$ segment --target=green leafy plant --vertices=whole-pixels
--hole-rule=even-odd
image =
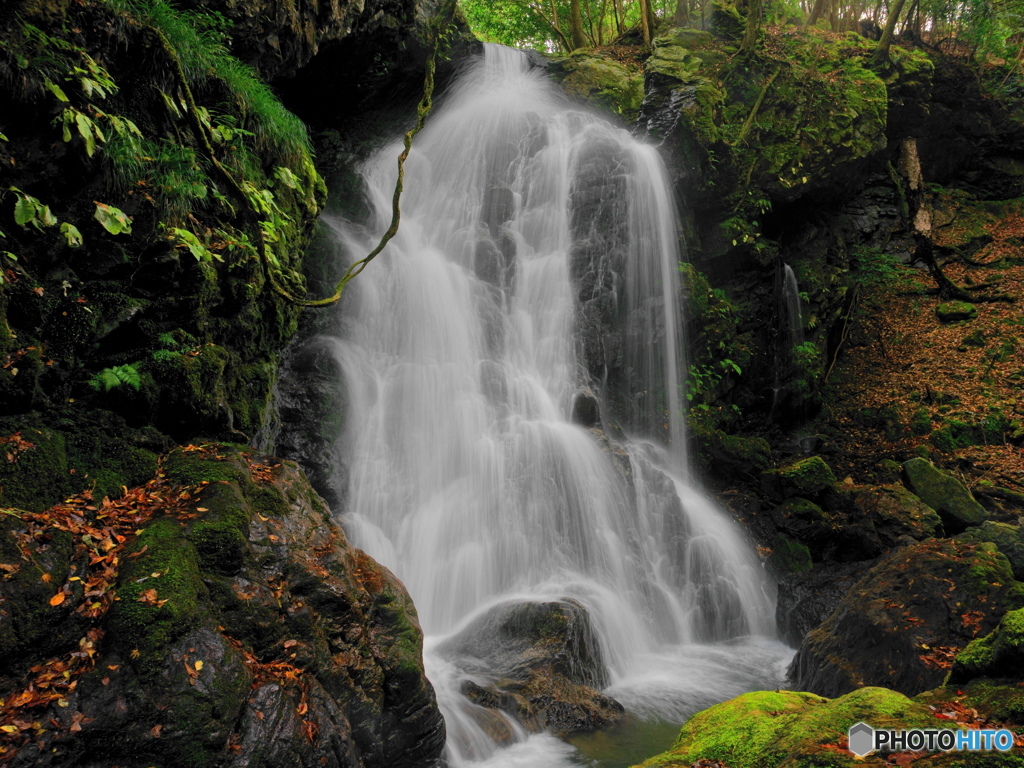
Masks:
[[[130,218],[121,210],[113,206],[94,201],[96,205],[94,217],[111,235],[126,234],[131,234],[132,231]]]
[[[39,199],[13,186],[8,189],[16,196],[14,216],[16,223],[24,227],[30,226],[40,232],[47,228],[59,226],[60,233],[69,247],[80,247],[83,243],[82,235],[74,225],[68,222],[60,222],[52,212],[48,205],[43,204]],[[14,255],[8,251],[3,251],[10,258],[15,259]]]
[[[133,363],[110,368],[106,368],[91,377],[87,383],[93,390],[107,392],[124,386],[138,391],[141,386],[141,377],[138,369]]]
[[[22,191],[16,187],[11,186],[10,190],[16,197],[14,216],[16,223],[21,226],[30,226],[41,232],[45,228],[56,226],[59,222],[48,206],[43,204],[39,199]]]
[[[188,230],[175,227],[167,227],[168,236],[175,243],[176,247],[187,249],[197,261],[206,262],[215,260],[219,261],[223,260],[221,256],[207,248],[206,244],[200,240],[195,234]]]

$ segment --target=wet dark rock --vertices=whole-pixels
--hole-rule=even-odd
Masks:
[[[823,622],[834,612],[850,589],[874,563],[872,562],[854,562],[850,563],[824,563],[814,566],[811,570],[786,576],[779,583],[776,610],[776,620],[781,639],[792,647],[799,647],[804,637]]]
[[[1008,562],[992,543],[972,544],[959,541],[934,539],[889,553],[850,588],[829,618],[805,637],[788,671],[794,688],[833,697],[862,686],[881,685],[912,696],[940,684],[945,676],[944,654],[993,629],[1004,612],[1024,606],[1024,584],[1015,581]]]
[[[582,388],[574,397],[572,413],[572,420],[576,423],[586,427],[599,427],[601,422],[599,401],[593,391],[588,388]]]
[[[348,400],[341,369],[333,350],[335,341],[329,337],[319,336],[296,345],[286,353],[280,371],[277,392],[277,413],[280,424],[273,445],[274,452],[282,457],[296,462],[305,472],[315,490],[334,508],[343,508],[347,483],[346,467],[339,438],[346,424]]]
[[[617,721],[624,713],[620,704],[598,691],[609,682],[599,646],[586,611],[580,603],[568,599],[546,603],[518,602],[499,605],[474,621],[439,649],[441,654],[463,667],[472,678],[463,682],[462,691],[472,702],[486,709],[498,710],[516,719],[531,731],[551,730],[562,735],[594,730]]]

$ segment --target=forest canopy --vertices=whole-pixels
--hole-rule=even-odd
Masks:
[[[965,59],[1005,59],[1017,62],[1024,53],[1024,0],[737,0],[733,7],[728,0],[461,0],[461,6],[474,32],[484,40],[556,53],[626,42],[649,42],[659,26],[666,23],[707,29],[715,12],[742,15],[749,36],[757,36],[764,25],[815,26],[833,31],[859,31],[878,40],[891,27],[890,37],[932,47]],[[754,43],[744,39],[745,49]]]

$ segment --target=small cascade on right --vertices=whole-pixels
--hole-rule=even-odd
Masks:
[[[804,323],[801,306],[801,298],[799,292],[799,288],[795,273],[789,264],[783,263],[783,299],[785,306],[788,329],[789,351],[789,358],[793,359],[795,350],[804,342]]]

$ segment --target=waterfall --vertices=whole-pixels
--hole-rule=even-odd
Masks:
[[[799,288],[794,270],[789,265],[784,263],[783,286],[783,296],[789,333],[789,356],[791,357],[794,349],[804,342],[804,322],[803,321]]]
[[[458,660],[436,652],[439,642],[502,600],[575,599],[586,608],[603,652],[612,694],[638,716],[681,719],[712,702],[758,686],[777,686],[785,649],[771,642],[775,598],[757,559],[733,523],[686,480],[676,216],[663,167],[655,151],[599,117],[572,105],[516,50],[487,45],[485,57],[462,76],[435,110],[408,159],[401,228],[387,250],[347,289],[348,314],[334,346],[345,377],[348,507],[342,520],[353,542],[396,573],[414,598],[426,637],[426,664],[449,729],[449,760],[454,766],[487,759],[496,766],[517,750],[540,750],[522,764],[573,765],[572,749],[548,736],[529,737],[517,729],[518,745],[501,751],[467,714],[458,681],[467,674]],[[397,148],[389,145],[363,168],[374,220],[346,231],[355,254],[388,226]],[[615,417],[624,450],[614,450],[606,436],[571,421],[574,398],[583,386],[602,394],[602,408],[610,413],[608,389],[616,376],[628,383],[630,411]],[[589,317],[613,318],[619,330],[605,332],[604,350],[621,333],[621,355],[605,361],[602,372],[583,364],[583,273],[596,289],[587,294]],[[591,195],[598,180],[624,193],[616,196]]]

